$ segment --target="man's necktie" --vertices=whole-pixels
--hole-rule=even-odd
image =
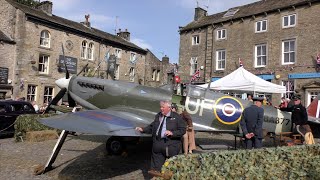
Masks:
[[[160,140],[161,138],[161,134],[163,126],[164,123],[167,117],[165,116],[164,116],[162,121],[158,130],[157,139]]]

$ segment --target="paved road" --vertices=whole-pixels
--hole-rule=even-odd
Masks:
[[[49,140],[42,142],[24,142],[16,143],[13,138],[0,139],[0,179],[30,180],[37,179],[45,180],[62,179],[114,179],[118,180],[143,179],[148,179],[152,178],[147,173],[150,163],[150,155],[151,145],[150,141],[145,141],[135,146],[129,146],[127,156],[116,156],[108,155],[105,149],[105,143],[108,138],[104,136],[85,135],[69,136],[68,137],[59,154],[56,161],[53,165],[55,169],[42,175],[38,176],[33,175],[34,168],[40,164],[44,165],[49,157],[57,140]],[[234,142],[234,138],[232,135],[222,134],[196,133],[196,140],[197,144],[207,145],[212,144],[221,144],[233,146]],[[204,151],[197,147],[198,152],[209,152]]]

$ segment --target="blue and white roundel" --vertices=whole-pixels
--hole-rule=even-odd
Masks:
[[[238,123],[236,122],[240,121],[242,112],[243,111],[243,107],[240,101],[235,98],[227,96],[223,96],[217,100],[214,109],[214,113],[217,118],[221,123],[230,125],[233,124]]]

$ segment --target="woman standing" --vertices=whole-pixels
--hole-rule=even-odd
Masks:
[[[195,148],[196,150],[195,139],[195,135],[193,127],[193,125],[191,117],[188,112],[184,110],[180,115],[182,116],[182,119],[186,121],[187,125],[186,133],[183,136],[183,146],[184,154],[187,155],[188,153],[192,154],[192,152]],[[174,102],[171,107],[172,109],[172,111],[177,112],[178,110],[178,108],[176,104]]]

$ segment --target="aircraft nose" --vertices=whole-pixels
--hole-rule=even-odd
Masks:
[[[71,78],[67,79],[65,78],[61,78],[55,81],[55,82],[60,89],[65,88],[69,89],[68,88],[69,83],[70,79]]]

